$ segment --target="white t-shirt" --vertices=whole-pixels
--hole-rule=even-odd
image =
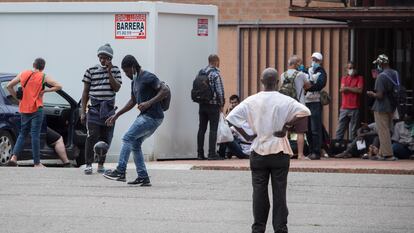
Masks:
[[[293,154],[287,137],[280,138],[273,136],[273,133],[277,131],[281,131],[284,125],[295,117],[304,117],[310,115],[310,110],[305,106],[294,99],[276,91],[270,92],[266,92],[262,91],[247,98],[232,110],[226,118],[230,123],[237,127],[241,128],[246,121],[252,130],[257,136],[253,141],[252,146],[252,150],[261,155],[276,154],[280,152],[291,155]]]
[[[308,82],[308,76],[306,73],[299,71],[298,72],[297,76],[296,74],[295,82],[295,86],[297,98],[300,103],[305,104],[305,90],[303,89],[305,82]],[[295,71],[298,71],[294,69],[289,69],[281,75],[281,84],[283,84],[285,78],[285,74],[286,72],[288,77],[292,77]]]

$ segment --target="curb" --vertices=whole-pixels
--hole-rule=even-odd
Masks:
[[[414,170],[392,169],[386,169],[364,168],[302,168],[292,167],[288,170],[291,172],[297,172],[320,173],[339,173],[362,174],[379,174],[400,175],[414,175]],[[250,167],[245,167],[223,166],[193,166],[190,170],[216,170],[239,171],[250,171]]]

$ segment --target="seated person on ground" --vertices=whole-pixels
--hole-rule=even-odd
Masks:
[[[336,158],[346,158],[359,157],[363,154],[367,152],[368,148],[373,144],[375,138],[378,136],[375,122],[370,124],[365,123],[361,123],[361,127],[357,130],[357,137],[348,145],[346,150],[343,152],[334,156]],[[358,150],[357,142],[358,143],[362,144],[361,145],[365,144],[365,148],[361,148]]]
[[[413,117],[412,112],[408,111],[405,115],[402,121],[396,123],[394,127],[392,138],[393,143],[392,146],[394,156],[400,159],[414,158],[414,121]]]
[[[65,146],[63,139],[63,138],[60,134],[49,127],[47,127],[47,145],[48,145],[54,149],[57,155],[58,155],[64,166],[65,167],[70,167],[71,165],[70,161],[68,159]]]
[[[229,127],[233,131],[234,141],[226,143],[221,143],[219,147],[219,156],[224,158],[226,157],[230,160],[233,155],[241,159],[248,159],[250,155],[251,151],[251,146],[253,138],[253,132],[250,128],[246,121],[242,128],[247,135],[243,135],[236,130],[234,126]]]

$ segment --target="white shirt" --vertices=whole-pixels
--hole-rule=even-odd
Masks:
[[[295,86],[297,98],[300,103],[305,104],[305,91],[303,87],[304,87],[305,82],[308,82],[308,76],[306,73],[299,71],[298,72],[297,76],[296,74],[295,82]],[[283,83],[285,79],[285,75],[286,73],[288,77],[292,77],[295,71],[297,70],[293,69],[289,69],[281,75],[281,83]]]
[[[252,146],[252,150],[261,155],[265,155],[276,154],[280,152],[291,155],[293,154],[287,137],[280,138],[273,136],[273,133],[277,131],[281,131],[284,125],[295,117],[303,117],[308,116],[311,114],[309,109],[292,98],[275,91],[271,92],[260,92],[247,98],[232,110],[226,118],[230,123],[237,127],[241,128],[246,121],[252,130],[257,136],[253,141]]]

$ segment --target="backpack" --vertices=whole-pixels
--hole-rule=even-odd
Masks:
[[[213,99],[214,94],[210,85],[209,76],[209,75],[212,70],[212,69],[206,73],[204,69],[203,69],[201,70],[200,70],[195,79],[193,82],[193,87],[191,91],[191,97],[194,102],[199,103],[207,103],[211,100]]]
[[[392,91],[387,93],[390,98],[391,104],[394,109],[397,108],[398,108],[399,105],[405,101],[404,97],[404,90],[401,86],[399,80],[398,73],[397,73],[394,71],[397,78],[396,81],[390,76],[387,73],[383,72],[383,73],[387,78],[389,80],[393,83]]]
[[[283,94],[291,97],[297,100],[297,93],[295,85],[295,79],[299,72],[300,71],[295,71],[291,77],[288,76],[287,72],[284,73],[284,80],[279,90],[279,92]]]
[[[171,91],[169,86],[163,81],[162,80],[162,84],[164,84],[168,90],[168,93],[167,94],[160,102],[162,109],[164,112],[168,110],[170,106],[171,98]]]

